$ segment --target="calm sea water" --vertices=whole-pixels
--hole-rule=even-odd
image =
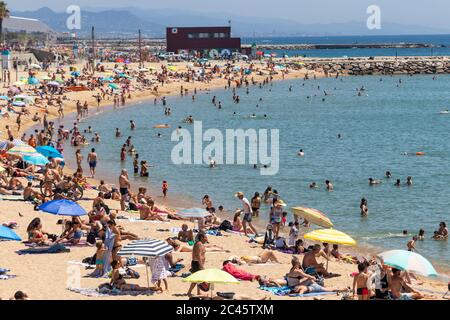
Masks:
[[[286,54],[289,56],[304,55],[308,57],[341,57],[345,56],[352,57],[375,56],[446,56],[450,55],[450,35],[402,35],[400,36],[339,36],[301,37],[278,37],[256,38],[242,38],[243,43],[250,44],[256,43],[261,45],[266,44],[347,44],[368,44],[391,43],[410,43],[431,44],[437,47],[432,48],[411,48],[397,49],[393,48],[385,49],[331,49],[309,50],[274,50],[266,53],[275,52],[279,56]]]
[[[190,97],[168,97],[168,104],[174,112],[170,117],[164,116],[162,103],[154,107],[153,102],[145,102],[129,108],[103,112],[82,122],[82,127],[93,126],[101,135],[102,143],[94,145],[98,152],[100,170],[103,176],[115,181],[120,168],[125,167],[132,173],[132,161],[130,157],[122,164],[119,160],[119,151],[127,136],[131,135],[140,157],[156,167],[150,169],[150,179],[132,178],[137,182],[151,185],[159,190],[163,179],[169,180],[171,198],[185,194],[199,206],[203,194],[211,195],[215,206],[223,205],[229,211],[241,205],[233,195],[237,191],[242,191],[250,198],[255,191],[262,193],[269,184],[277,189],[288,206],[305,206],[317,208],[328,214],[335,224],[335,228],[351,234],[361,244],[389,249],[404,249],[410,237],[401,237],[402,229],[415,235],[421,227],[426,230],[426,240],[417,244],[418,251],[442,265],[448,265],[450,261],[449,242],[429,240],[441,220],[449,223],[450,147],[450,114],[444,116],[438,112],[450,108],[450,76],[438,76],[436,80],[429,76],[402,77],[402,83],[398,86],[400,77],[369,77],[349,77],[341,79],[295,80],[274,83],[263,88],[250,87],[250,94],[246,94],[244,89],[237,89],[242,103],[233,104],[231,90],[219,90],[209,93],[199,92],[194,103]],[[207,165],[174,165],[171,161],[171,150],[176,143],[170,140],[172,131],[179,126],[192,130],[192,126],[181,122],[188,115],[193,115],[194,119],[203,121],[204,130],[208,128],[226,129],[249,128],[280,129],[280,170],[276,176],[263,176],[249,165],[223,165],[211,170]],[[368,200],[369,214],[367,218],[360,218],[359,201],[363,196]],[[213,94],[223,103],[223,110],[212,107],[211,101]],[[324,183],[326,179],[332,180],[335,188],[334,192],[326,192]],[[368,177],[381,179],[383,184],[372,187],[368,185]],[[153,124],[170,123],[173,129],[153,129]],[[137,122],[137,130],[131,132],[128,125],[131,118]],[[355,89],[363,85],[366,89],[364,96],[357,96]],[[116,139],[113,133],[116,127],[120,128],[124,137]],[[404,186],[407,176],[413,176],[414,186]],[[404,155],[404,151],[413,154],[418,151],[425,152],[426,156]],[[312,191],[308,186],[314,180],[320,187]],[[392,172],[393,179],[384,179],[385,170]],[[303,158],[296,156],[300,147],[307,154]],[[403,185],[395,188],[394,183],[398,177]],[[267,212],[264,208],[261,220],[266,222]],[[323,89],[330,93],[323,102]],[[257,119],[249,118],[253,113],[257,115]],[[66,153],[74,153],[67,146]],[[82,151],[87,155],[89,147]],[[163,137],[156,137],[159,131]]]

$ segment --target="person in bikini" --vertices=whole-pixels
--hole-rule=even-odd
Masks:
[[[264,264],[268,262],[280,263],[277,258],[271,250],[263,250],[259,255],[255,256],[243,256],[239,257],[235,256],[229,258],[228,260],[230,260],[234,263],[241,265],[246,264]]]

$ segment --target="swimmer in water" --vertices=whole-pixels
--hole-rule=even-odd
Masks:
[[[163,136],[162,135],[161,133],[157,133],[157,137],[159,138]]]
[[[392,176],[390,172],[391,171],[386,171],[385,175],[387,179],[390,179]]]
[[[412,186],[413,182],[412,184],[412,178],[413,177],[409,176],[408,175],[406,183],[408,186]]]
[[[121,136],[121,132],[120,132],[119,128],[116,128],[116,132],[115,135],[116,137],[120,137]]]
[[[373,186],[372,185],[380,184],[382,182],[378,180],[376,180],[370,177],[368,180],[369,181],[369,185]]]
[[[341,134],[339,134],[337,135],[338,139],[341,139]]]
[[[298,157],[299,156],[303,157],[305,154],[304,155],[303,149],[300,149],[298,153]]]
[[[254,113],[249,117],[252,118],[256,118],[256,115]]]
[[[309,186],[310,189],[317,188],[318,187],[316,183],[317,182],[312,182]]]
[[[401,186],[401,182],[400,179],[397,179],[395,184],[393,185],[399,187]]]
[[[360,212],[361,216],[367,216],[368,214],[368,203],[366,199],[364,198],[362,198],[360,204]]]
[[[333,191],[334,188],[331,182],[332,181],[326,180],[325,182],[327,191]]]

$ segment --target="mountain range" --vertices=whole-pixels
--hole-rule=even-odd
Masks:
[[[171,26],[181,27],[186,26],[219,26],[228,25],[231,20],[233,36],[246,37],[290,36],[355,35],[392,35],[415,34],[449,34],[450,30],[434,28],[417,25],[406,25],[383,21],[381,30],[368,30],[365,21],[354,21],[338,23],[308,24],[303,24],[292,20],[266,17],[252,17],[222,12],[216,12],[207,14],[183,10],[165,9],[151,10],[132,7],[126,7],[118,9],[98,8],[93,7],[82,11],[81,30],[74,30],[80,36],[90,35],[91,27],[95,26],[96,35],[103,37],[135,37],[139,28],[145,37],[165,38],[165,28]],[[70,14],[63,12],[56,12],[47,7],[33,11],[11,12],[16,16],[39,19],[45,23],[56,32],[67,32],[66,21]]]

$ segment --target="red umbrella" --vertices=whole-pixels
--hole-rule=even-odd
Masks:
[[[258,51],[257,50],[256,55],[264,55],[264,52],[260,51]]]

